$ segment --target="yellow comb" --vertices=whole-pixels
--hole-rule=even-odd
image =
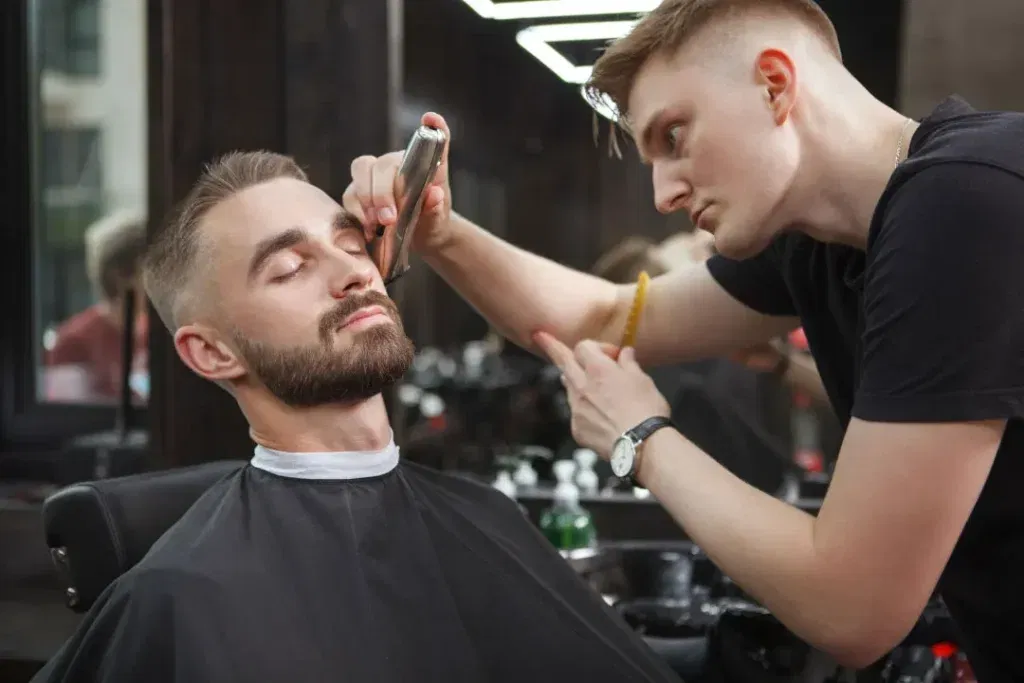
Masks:
[[[625,332],[622,339],[621,348],[631,347],[635,345],[637,333],[642,312],[644,308],[650,277],[645,271],[640,273],[638,278],[636,291],[627,320]]]

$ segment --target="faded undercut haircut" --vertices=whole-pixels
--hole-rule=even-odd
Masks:
[[[207,165],[187,195],[172,212],[147,249],[143,262],[143,282],[147,293],[165,326],[173,333],[181,323],[194,289],[201,253],[199,228],[207,214],[217,205],[245,189],[280,178],[292,178],[308,183],[308,176],[292,157],[267,151],[230,152]]]
[[[638,22],[629,34],[611,44],[596,62],[586,88],[587,98],[595,108],[603,106],[611,108],[617,115],[619,124],[628,129],[628,102],[637,74],[652,56],[674,54],[703,29],[713,22],[742,15],[749,12],[772,13],[793,18],[812,30],[838,59],[842,59],[838,38],[833,23],[814,0],[665,0]]]

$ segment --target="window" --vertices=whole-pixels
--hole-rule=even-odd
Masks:
[[[100,58],[101,39],[100,34],[100,0],[39,0],[39,14],[40,62],[45,70],[77,77],[98,77],[101,71]]]
[[[85,266],[84,231],[101,218],[104,211],[101,158],[101,131],[97,128],[56,128],[41,131],[40,160],[41,204],[36,238],[39,252],[46,257],[38,260],[36,273],[38,310],[38,318],[44,330],[53,329],[63,321],[93,304],[93,296]]]
[[[135,329],[135,351],[130,368],[133,400],[142,404],[148,393],[147,352],[148,325],[144,297],[135,296],[137,306],[129,316],[125,302],[137,293],[137,263],[145,238],[147,196],[146,25],[144,0],[24,0],[0,5],[0,68],[4,72],[2,152],[14,168],[29,171],[0,190],[9,210],[0,275],[5,292],[17,292],[4,316],[5,334],[0,335],[0,409],[0,443],[57,443],[76,434],[111,429],[121,392],[123,331],[126,319]]]

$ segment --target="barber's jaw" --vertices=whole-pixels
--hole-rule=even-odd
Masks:
[[[278,179],[243,191],[212,209],[204,222],[202,238],[209,243],[211,263],[211,291],[217,294],[206,315],[176,331],[175,343],[182,360],[199,375],[228,387],[248,414],[250,407],[278,404],[292,411],[332,405],[355,406],[375,397],[406,374],[415,351],[404,331],[397,308],[387,295],[381,277],[369,257],[360,225],[319,188],[293,179]]]
[[[637,74],[629,100],[629,121],[642,159],[652,167],[656,207],[663,213],[686,211],[696,227],[713,235],[716,251],[730,258],[743,259],[760,253],[787,225],[784,204],[797,175],[801,150],[792,119],[797,97],[794,62],[780,50],[762,50],[745,59],[742,55],[707,58],[698,54],[704,41],[698,41],[671,55],[654,55]]]

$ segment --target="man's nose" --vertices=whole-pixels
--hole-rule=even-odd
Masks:
[[[333,254],[330,260],[329,280],[328,285],[332,297],[338,299],[342,298],[356,291],[364,290],[370,287],[373,281],[375,269],[372,263],[366,258],[361,259],[340,250]]]
[[[655,204],[658,211],[664,214],[669,214],[682,208],[691,193],[691,189],[688,183],[680,178],[664,166],[656,163],[652,169],[652,175]]]

